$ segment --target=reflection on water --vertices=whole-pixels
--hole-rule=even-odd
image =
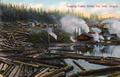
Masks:
[[[69,71],[71,72],[67,73],[67,77],[68,77],[74,73],[78,73],[78,72],[82,71],[79,67],[74,64],[73,61],[75,61],[81,66],[85,69],[88,70],[94,69],[98,69],[108,67],[106,66],[93,64],[88,62],[84,60],[78,59],[80,60],[67,59],[65,59],[65,62],[69,65],[74,67],[73,71]],[[102,76],[105,77],[107,76]]]
[[[120,51],[120,46],[109,45],[107,46],[98,45],[94,45],[94,47],[92,51],[87,53],[86,54],[94,56],[98,56],[109,57],[107,56],[112,57],[116,57],[120,58],[120,53],[119,49]]]
[[[120,58],[120,46],[118,45],[105,45],[107,46],[99,45],[87,45],[83,46],[85,45],[73,46],[74,45],[65,47],[67,46],[59,47],[51,47],[56,50],[55,51],[57,50],[57,52],[67,52],[78,53],[86,55],[95,56],[110,57],[116,57]],[[71,73],[76,73],[80,71],[81,71],[73,62],[73,61],[77,61],[76,62],[87,70],[96,69],[104,68],[108,66],[105,66],[97,64],[93,64],[88,62],[84,60],[78,59],[80,60],[69,59],[65,59],[65,62],[69,65],[73,66],[74,67],[73,71],[72,71],[66,75],[69,77],[69,75],[73,74]],[[104,75],[104,76],[101,77],[108,77]]]
[[[104,46],[100,44],[101,45],[79,45],[75,46],[73,45],[69,46],[65,46],[61,47],[63,46],[59,47],[57,46],[51,47],[49,48],[56,52],[67,52],[80,53],[85,55],[98,56],[109,57],[107,56],[112,57],[116,57],[120,58],[120,50],[119,52],[120,48],[120,45],[108,45]]]

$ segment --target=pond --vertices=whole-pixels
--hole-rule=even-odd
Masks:
[[[57,45],[53,46],[55,47],[51,47],[49,48],[53,50],[51,51],[58,52],[62,52],[60,53],[65,52],[76,53],[85,55],[94,56],[111,57],[115,57],[120,58],[120,50],[119,52],[120,48],[120,45],[106,45],[104,46],[100,44],[96,45],[85,45],[85,47],[83,43],[83,45],[73,46],[75,45],[68,46],[67,44],[63,44],[66,46],[59,45],[61,46]],[[73,71],[72,71],[68,73],[67,74],[68,77],[72,74],[75,73],[82,71],[79,67],[74,64],[73,61],[77,62],[77,63],[83,67],[83,68],[87,70],[98,69],[108,67],[108,66],[101,65],[97,64],[93,64],[81,59],[77,60],[71,59],[65,59],[64,61],[69,65],[73,66],[74,67]],[[102,75],[102,77],[107,77],[107,75]],[[99,77],[101,76],[96,76]]]

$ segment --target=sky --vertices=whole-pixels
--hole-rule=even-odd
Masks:
[[[61,11],[65,11],[69,9],[69,10],[73,10],[77,12],[81,12],[79,11],[86,13],[86,14],[89,13],[93,13],[97,14],[102,13],[100,14],[105,14],[109,13],[109,14],[114,12],[115,13],[120,14],[120,0],[1,0],[2,3],[10,4],[23,5],[23,4],[28,7],[37,8],[42,8],[51,10],[56,9],[60,10]],[[101,7],[88,7],[90,5],[94,5],[94,6],[98,5]],[[76,8],[72,7],[74,8],[68,7],[70,6],[73,5],[77,6]],[[77,7],[81,5],[83,5],[88,6],[86,7]],[[114,6],[118,6],[116,7],[109,7],[110,5]],[[107,5],[107,8],[101,6],[106,5]]]

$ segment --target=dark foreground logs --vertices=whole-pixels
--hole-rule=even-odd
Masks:
[[[50,55],[57,55],[59,56],[55,56],[51,57],[53,56],[49,57],[43,57],[38,59],[68,59],[66,58],[73,59],[77,59],[75,60],[79,59],[82,59],[87,61],[91,63],[98,64],[106,65],[111,66],[120,65],[120,58],[111,57],[107,57],[93,56],[89,56],[75,53],[54,53]]]
[[[71,77],[84,76],[95,75],[99,75],[108,74],[120,71],[120,60],[119,58],[111,57],[106,57],[94,56],[90,56],[74,53],[44,53],[42,56],[41,53],[37,53],[37,54],[41,54],[40,55],[36,57],[30,56],[28,55],[32,55],[32,53],[30,54],[26,54],[14,56],[6,56],[1,58],[0,56],[0,61],[3,63],[9,64],[10,66],[17,65],[21,65],[21,64],[28,67],[24,67],[26,68],[31,67],[36,69],[45,68],[50,68],[48,69],[53,71],[49,71],[42,73],[42,71],[37,71],[38,73],[36,74],[40,75],[40,77],[55,77],[59,76],[64,77],[63,75],[66,75],[66,71],[71,69],[68,68],[69,64],[66,64],[64,61],[63,63],[64,59],[74,59],[73,63],[77,65],[81,70],[80,72],[79,70],[79,73],[72,75],[71,76]],[[91,70],[83,69],[85,68],[81,66],[80,63],[75,62],[78,60],[78,59],[87,61],[91,63],[97,64],[108,65],[106,66],[110,66],[112,67],[104,68],[95,70]],[[8,76],[9,75],[11,70],[13,69],[11,68],[9,68],[4,72],[3,73],[4,76]],[[34,75],[34,77],[36,73],[31,75]],[[35,71],[33,70],[35,72],[37,72]],[[18,73],[17,74],[18,76]],[[24,77],[24,74],[23,75]]]
[[[58,69],[54,69],[53,71],[47,72],[41,75],[40,76],[41,77],[56,77],[56,75],[57,75],[63,75],[63,73],[72,69],[72,67],[70,66],[66,66],[66,67]],[[61,73],[62,73],[62,74],[61,74]],[[38,76],[38,77],[39,77],[39,76]]]
[[[110,57],[106,57],[94,56],[90,56],[74,53],[46,53],[48,54],[43,54],[43,56],[35,57],[28,57],[30,56],[26,57],[24,55],[19,57],[20,56],[7,56],[10,58],[14,60],[27,61],[37,62],[41,63],[46,64],[57,66],[63,66],[65,65],[58,62],[58,61],[62,59],[77,59],[75,60],[82,59],[88,61],[90,63],[98,64],[103,65],[111,66],[120,65],[120,58]]]
[[[103,75],[112,73],[118,71],[120,71],[120,65],[118,66],[114,66],[100,69],[92,70],[86,71],[82,71],[76,74],[70,76],[70,77],[74,77],[85,76],[89,76],[93,75],[91,76],[99,75]]]

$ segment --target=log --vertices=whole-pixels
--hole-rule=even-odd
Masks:
[[[103,65],[112,66],[120,65],[120,62],[113,61],[107,60],[86,60],[90,63]]]
[[[14,69],[14,66],[12,66],[9,68],[9,65],[7,69],[5,69],[5,71],[2,74],[4,75],[4,77],[8,77],[11,72]],[[8,68],[9,68],[9,69]]]
[[[73,63],[79,67],[82,71],[83,71],[87,70],[85,69],[79,64],[75,61],[73,59]]]
[[[30,61],[39,63],[40,64],[44,64],[52,66],[61,67],[66,66],[64,64],[60,63],[60,61],[55,59],[53,60],[46,60],[42,59],[42,60],[39,58],[26,57],[22,57],[20,58],[16,57],[12,57],[13,60],[18,60],[23,61],[30,62]]]
[[[53,65],[58,67],[59,66],[63,67],[64,65],[63,63],[63,65],[58,62],[57,63],[53,61],[55,60],[58,59],[68,59],[66,58],[75,59],[83,59],[91,63],[104,65],[111,66],[120,65],[120,58],[110,57],[106,57],[106,58],[98,56],[88,56],[80,54],[72,53],[50,53],[48,54],[48,53],[43,56],[32,58],[34,57],[24,57],[24,54],[23,56],[19,55],[21,56],[13,56],[9,57],[12,58],[14,60],[27,61],[31,61],[40,63],[44,64]],[[25,55],[27,55],[26,53]]]
[[[14,57],[10,57],[14,59],[13,60],[15,59],[16,60],[28,61],[39,62],[45,64],[47,64],[57,66],[63,66],[65,65],[61,65],[60,63],[53,63],[54,61],[52,60],[60,59],[68,59],[66,58],[75,59],[83,59],[91,63],[97,64],[108,65],[109,66],[120,65],[120,58],[110,57],[106,57],[106,58],[98,56],[89,56],[73,53],[50,53],[49,55],[47,54],[44,56],[34,58],[30,57],[25,57],[19,56],[22,58]],[[52,56],[49,56],[50,55]],[[51,62],[52,61],[52,64]]]
[[[74,77],[77,76],[75,77],[82,76],[88,76],[92,75],[93,76],[97,75],[98,76],[108,74],[115,72],[120,71],[120,65],[118,66],[114,66],[100,69],[93,70],[83,71],[76,74],[70,76],[70,77]]]
[[[57,57],[56,55],[56,58],[64,58],[77,59],[83,59],[89,62],[97,64],[101,64],[110,66],[119,65],[120,65],[120,58],[110,57],[106,57],[94,56],[90,56],[84,55],[73,53],[53,53],[55,56],[55,54],[58,55],[62,55],[59,57],[60,56]]]
[[[12,61],[15,63],[21,64],[34,67],[38,68],[39,67],[47,67],[54,68],[58,68],[58,67],[50,65],[44,64],[42,64],[38,63],[40,64],[35,64],[29,63],[18,61]]]
[[[57,74],[52,77],[65,77],[65,72],[61,72]]]
[[[10,65],[14,64],[9,60],[5,59],[7,58],[2,59],[4,58],[0,58],[0,62]]]
[[[54,73],[52,72],[56,71],[56,69],[53,70],[48,72],[48,71],[38,76],[39,77],[49,77],[47,76],[52,77],[48,74]]]
[[[13,77],[19,77],[21,71],[23,66],[23,64],[20,64],[19,66],[19,70],[18,68],[17,70]]]
[[[120,77],[120,71],[118,72],[116,72],[108,75],[108,77]]]
[[[33,77],[39,77],[43,74],[47,72],[50,68],[46,68],[46,69],[42,71]]]
[[[22,53],[23,51],[19,49],[2,49],[4,50],[0,50],[0,52],[5,53]]]
[[[65,72],[71,69],[73,67],[69,66],[66,66],[66,67],[54,70],[55,71],[48,72],[41,76],[39,77],[53,77],[53,76],[62,72]]]
[[[1,73],[0,76],[0,77],[4,77]]]

